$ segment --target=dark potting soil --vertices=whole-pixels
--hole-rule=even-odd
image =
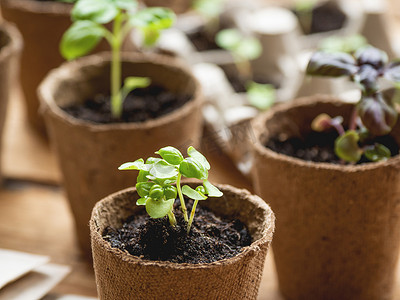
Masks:
[[[321,5],[314,7],[312,11],[312,15],[311,28],[305,28],[306,22],[301,19],[305,17],[294,10],[294,12],[299,19],[300,26],[305,34],[309,34],[330,31],[342,28],[346,20],[346,16],[338,7],[328,2]]]
[[[150,119],[158,118],[171,112],[182,106],[192,98],[187,95],[177,95],[159,86],[152,85],[146,88],[138,88],[128,94],[123,104],[123,113],[120,120],[116,120],[112,118],[110,96],[101,94],[95,96],[94,99],[88,99],[81,104],[63,108],[64,111],[73,116],[79,119],[85,120],[97,123],[136,122],[143,122]]]
[[[273,138],[268,141],[265,146],[276,152],[308,161],[341,164],[341,161],[334,152],[334,142],[338,135],[336,131],[332,131],[328,133],[312,132],[306,135],[304,139],[293,137],[283,141],[281,141],[277,138]],[[399,146],[391,135],[387,135],[385,136],[377,137],[373,139],[366,141],[365,145],[372,145],[375,143],[379,143],[384,145],[391,151],[392,157],[399,154]],[[372,162],[364,157],[356,164],[368,163]]]
[[[203,26],[200,30],[187,33],[187,36],[189,39],[193,44],[196,50],[201,52],[202,51],[210,50],[221,49],[215,42],[214,38],[216,36],[207,34]]]
[[[180,211],[177,207],[175,213],[178,223],[174,228],[170,225],[167,217],[160,219],[151,219],[144,211],[140,214],[129,217],[124,223],[122,228],[115,229],[110,227],[106,228],[103,234],[103,238],[111,244],[111,246],[147,260],[158,261],[167,261],[175,263],[191,263],[195,264],[204,263],[208,263],[232,257],[240,253],[243,248],[251,244],[251,237],[247,229],[243,223],[238,220],[229,220],[217,216],[209,210],[198,205],[189,236],[186,231],[186,224]],[[188,210],[190,213],[191,205],[189,202]]]

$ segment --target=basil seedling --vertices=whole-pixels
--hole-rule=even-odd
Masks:
[[[266,110],[274,104],[276,95],[275,92],[275,88],[270,84],[263,84],[257,83],[251,80],[252,76],[252,70],[250,61],[259,57],[262,52],[262,47],[258,39],[254,37],[246,37],[241,32],[236,29],[226,29],[220,31],[216,36],[216,42],[218,46],[230,52],[233,57],[237,69],[242,77],[248,79],[246,86],[247,96],[250,104],[260,110]]]
[[[80,57],[88,53],[104,38],[111,45],[112,54],[110,83],[111,87],[111,112],[114,119],[120,119],[122,112],[122,104],[127,94],[134,89],[148,86],[150,83],[150,78],[134,77],[129,77],[125,79],[123,87],[121,89],[121,62],[120,53],[123,42],[132,28],[136,28],[142,31],[146,45],[153,45],[157,40],[161,30],[168,28],[173,24],[175,17],[174,13],[170,9],[158,7],[149,8],[138,10],[138,4],[136,0],[77,0],[71,12],[73,24],[63,35],[60,45],[60,51],[63,57],[70,60]],[[112,30],[108,30],[105,24],[113,22]]]
[[[338,131],[339,136],[335,142],[335,152],[337,156],[345,161],[354,163],[360,160],[362,155],[372,161],[385,160],[391,156],[390,150],[384,146],[380,144],[361,146],[366,139],[376,136],[386,135],[391,131],[397,120],[398,114],[395,108],[393,98],[382,92],[379,88],[378,79],[383,77],[394,83],[400,83],[400,61],[395,61],[388,63],[387,54],[378,49],[371,46],[367,46],[358,50],[352,55],[344,53],[315,52],[311,58],[306,71],[308,75],[337,77],[342,76],[346,76],[352,81],[357,83],[361,89],[362,95],[356,106],[349,123],[349,127],[346,132],[341,124],[343,119],[339,117],[332,118],[325,114],[320,115],[312,122],[312,128],[317,131],[323,131],[332,127]]]
[[[139,159],[135,161],[122,164],[118,170],[138,170],[139,172],[137,179],[136,189],[140,197],[135,204],[140,205],[145,205],[147,212],[151,218],[161,218],[168,216],[170,224],[176,226],[176,219],[173,210],[173,204],[178,194],[184,219],[187,223],[187,231],[189,234],[194,217],[197,204],[201,200],[205,200],[209,197],[222,197],[222,192],[208,181],[208,173],[210,165],[206,158],[192,146],[188,148],[187,152],[190,157],[184,158],[179,150],[171,146],[167,146],[156,152],[161,158],[150,157],[146,161]],[[195,178],[203,181],[203,184],[194,189],[187,185],[181,186],[181,177]],[[189,219],[185,202],[183,195],[187,196],[194,201]]]

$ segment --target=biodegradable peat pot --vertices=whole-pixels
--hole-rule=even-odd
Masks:
[[[7,20],[16,24],[22,35],[24,40],[24,49],[22,53],[21,61],[20,80],[26,104],[27,114],[28,120],[33,127],[44,133],[45,129],[43,119],[38,115],[39,102],[36,92],[38,86],[47,73],[52,69],[55,68],[65,61],[59,53],[59,43],[63,34],[71,23],[70,16],[71,4],[63,3],[55,1],[51,2],[47,1],[43,2],[34,0],[0,0],[0,4],[3,17]]]
[[[110,54],[105,53],[90,56],[66,63],[49,73],[39,88],[39,96],[42,102],[45,119],[50,132],[50,137],[55,147],[63,175],[66,192],[75,218],[79,241],[83,249],[90,253],[90,241],[88,223],[93,206],[100,199],[113,192],[132,185],[132,174],[116,170],[122,163],[150,155],[165,145],[175,146],[181,149],[191,145],[199,145],[202,127],[201,107],[202,99],[198,83],[190,73],[174,59],[155,55],[131,54],[123,55],[122,76],[149,76],[154,84],[158,84],[173,92],[191,95],[191,99],[178,109],[159,118],[138,123],[97,124],[77,119],[64,112],[61,107],[81,102],[97,93],[109,93]]]
[[[280,289],[283,295],[288,299],[342,299],[377,300],[390,299],[399,251],[400,233],[400,156],[398,155],[386,161],[350,166],[309,162],[277,153],[265,147],[265,143],[269,138],[279,136],[285,137],[298,136],[310,131],[311,120],[324,111],[332,116],[343,115],[346,124],[353,109],[353,104],[344,103],[329,97],[315,96],[297,100],[292,103],[279,106],[257,118],[253,124],[257,141],[252,145],[254,157],[254,180],[257,193],[270,204],[277,217],[277,229],[273,247]],[[400,124],[397,123],[391,134],[400,145]]]
[[[239,219],[247,226],[252,237],[253,241],[251,245],[244,248],[242,252],[234,257],[206,264],[180,264],[161,261],[154,261],[144,260],[112,247],[102,237],[102,232],[107,226],[120,227],[126,218],[142,209],[135,204],[138,197],[134,188],[128,189],[114,194],[97,203],[93,211],[90,223],[93,257],[98,293],[100,299],[153,299],[256,299],[262,274],[267,251],[272,239],[274,228],[274,214],[263,200],[245,190],[232,187],[228,185],[216,185],[225,195],[221,198],[210,198],[198,204],[209,208],[216,214]],[[195,185],[192,180],[191,186]]]
[[[142,0],[143,3],[147,6],[153,7],[157,7],[161,6],[170,8],[171,9],[176,13],[178,14],[183,13],[187,11],[191,8],[192,2],[193,1],[187,0]]]
[[[11,87],[15,86],[17,67],[18,61],[22,47],[22,37],[16,28],[12,25],[11,25],[4,22],[0,24],[0,181],[1,179],[1,154],[2,136],[6,115],[8,103],[11,91]]]

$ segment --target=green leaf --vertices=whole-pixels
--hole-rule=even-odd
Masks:
[[[195,160],[200,164],[207,170],[211,169],[210,168],[210,165],[205,156],[198,151],[192,146],[190,146],[187,151],[188,155]]]
[[[175,15],[171,9],[159,7],[152,7],[141,10],[129,18],[129,22],[134,26],[140,28],[149,28],[159,30],[170,28],[173,24],[175,20]]]
[[[371,161],[375,162],[389,159],[391,156],[391,151],[385,146],[377,143],[371,147],[367,148],[364,152],[365,157]]]
[[[257,58],[261,55],[262,51],[262,47],[258,39],[254,37],[247,37],[243,39],[242,40],[238,46],[235,51],[240,58],[247,60],[253,60]]]
[[[88,53],[99,43],[102,38],[104,34],[104,29],[99,25],[91,21],[78,21],[73,23],[69,29],[65,32],[62,38],[60,45],[60,50],[61,54],[65,59],[69,60],[77,58],[82,56]]]
[[[209,197],[221,197],[223,194],[217,187],[213,185],[207,180],[203,181],[204,188],[206,189],[206,193],[207,193]]]
[[[118,169],[121,170],[142,170],[147,171],[147,168],[145,164],[144,165],[144,160],[141,158],[133,162],[128,162],[121,165]]]
[[[219,47],[220,47],[227,50],[232,51],[238,47],[238,46],[241,42],[243,38],[243,35],[236,29],[226,29],[219,31],[216,36],[215,41]]]
[[[269,109],[275,102],[276,96],[276,92],[274,86],[270,84],[261,84],[251,81],[247,88],[247,96],[250,103],[252,105],[261,111]]]
[[[138,175],[137,178],[137,182],[147,182],[148,180],[147,175],[149,175],[149,172],[144,170],[140,170]]]
[[[130,11],[134,11],[137,9],[138,5],[137,1],[133,0],[113,0],[113,1],[118,8],[121,9],[126,10],[132,12]]]
[[[121,91],[121,95],[122,99],[125,99],[128,94],[133,90],[139,88],[145,88],[149,86],[151,82],[151,79],[147,77],[135,77],[131,76],[126,78],[125,78],[123,87],[122,87]]]
[[[311,124],[312,131],[313,130],[318,132],[322,132],[327,130],[331,128],[332,126],[332,119],[328,114],[324,113],[323,113],[314,118],[314,119]]]
[[[151,28],[142,28],[143,39],[143,43],[145,47],[150,47],[156,44],[160,36],[160,30]]]
[[[146,164],[153,164],[161,160],[160,158],[153,157],[149,157],[148,159],[147,157]]]
[[[176,199],[177,195],[177,190],[175,186],[167,186],[165,187],[164,188],[164,194],[167,200],[174,199]]]
[[[356,162],[360,160],[363,151],[359,148],[358,144],[359,136],[356,131],[352,130],[348,130],[345,134],[338,137],[335,141],[335,152],[338,157],[346,161],[351,162]]]
[[[174,177],[178,175],[178,171],[177,168],[169,164],[165,161],[161,160],[153,164],[149,171],[150,174],[156,178],[165,179]]]
[[[338,36],[336,35],[328,37],[322,40],[319,46],[319,50],[327,52],[343,52],[351,54],[355,52],[359,49],[367,45],[367,41],[365,37],[359,34],[348,36]]]
[[[141,197],[143,198],[139,198],[136,202],[136,205],[146,205],[146,202],[148,198],[146,197]]]
[[[179,165],[183,160],[184,159],[183,156],[179,150],[171,146],[167,146],[162,148],[156,152],[155,153],[161,156],[164,160],[173,165]]]
[[[157,184],[154,184],[151,188],[149,192],[149,196],[154,199],[157,200],[159,200],[164,197],[164,191],[161,185]]]
[[[187,185],[184,185],[182,188],[182,193],[188,197],[194,200],[203,200],[207,199],[207,196],[193,189]]]
[[[193,3],[193,9],[200,13],[202,15],[210,19],[214,18],[218,16],[219,16],[222,11],[223,7],[223,1],[221,0],[195,0]]]
[[[149,195],[150,190],[154,184],[155,183],[149,182],[140,182],[136,184],[136,188],[138,193],[140,197],[145,197]]]
[[[206,169],[198,162],[192,158],[188,158],[184,159],[181,163],[179,167],[179,172],[184,176],[188,178],[196,178],[202,180],[207,179],[208,175],[207,169]]]
[[[89,20],[99,24],[104,24],[108,23],[114,19],[118,15],[119,11],[116,5],[113,1],[107,0],[78,0],[71,12],[72,19],[75,21],[80,20]]]
[[[148,198],[146,202],[146,210],[147,212],[151,218],[161,218],[167,215],[169,211],[171,211],[172,208],[174,203],[174,199],[166,200],[167,201],[161,200],[155,200],[151,198]]]

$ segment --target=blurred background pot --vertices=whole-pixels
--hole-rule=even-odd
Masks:
[[[342,115],[347,124],[354,106],[329,97],[313,96],[279,106],[260,116],[254,121],[254,127],[256,142],[252,144],[254,159],[254,183],[257,194],[270,204],[277,217],[277,228],[273,248],[280,290],[286,299],[360,299],[391,299],[393,285],[400,244],[400,155],[393,157],[386,161],[356,165],[344,165],[310,162],[277,153],[264,146],[270,138],[301,137],[311,131],[310,125],[312,120],[321,113],[327,113],[332,116]],[[400,144],[400,124],[398,122],[390,135]]]
[[[153,83],[177,94],[189,95],[191,99],[178,109],[161,117],[139,123],[120,123],[98,124],[74,118],[60,108],[84,101],[98,93],[109,93],[110,54],[93,55],[66,63],[49,74],[39,88],[39,95],[52,142],[57,153],[63,176],[64,185],[74,216],[80,244],[86,254],[90,252],[90,243],[88,223],[93,206],[100,199],[113,192],[132,185],[132,174],[116,170],[124,162],[148,156],[167,144],[183,149],[190,145],[199,145],[202,127],[201,104],[201,94],[197,81],[183,66],[173,59],[154,55],[132,54],[123,56],[122,77],[133,76],[150,77]]]
[[[2,143],[2,136],[6,115],[8,102],[10,97],[11,88],[16,85],[17,79],[17,71],[20,55],[22,48],[22,37],[16,27],[5,22],[0,23],[0,150]],[[0,152],[0,181],[1,179],[1,150]]]
[[[107,226],[119,229],[125,219],[143,209],[135,204],[138,197],[135,189],[127,189],[109,196],[96,204],[90,222],[94,266],[98,291],[99,299],[131,299],[133,294],[135,299],[257,299],[258,291],[267,252],[273,236],[275,218],[273,212],[259,197],[252,195],[246,190],[234,188],[228,185],[216,185],[225,194],[220,198],[210,198],[199,204],[210,209],[217,215],[233,218],[237,218],[246,225],[253,239],[252,244],[234,257],[206,264],[180,264],[163,261],[148,261],[111,247],[102,237],[102,233]],[[192,182],[192,188],[197,185]]]

